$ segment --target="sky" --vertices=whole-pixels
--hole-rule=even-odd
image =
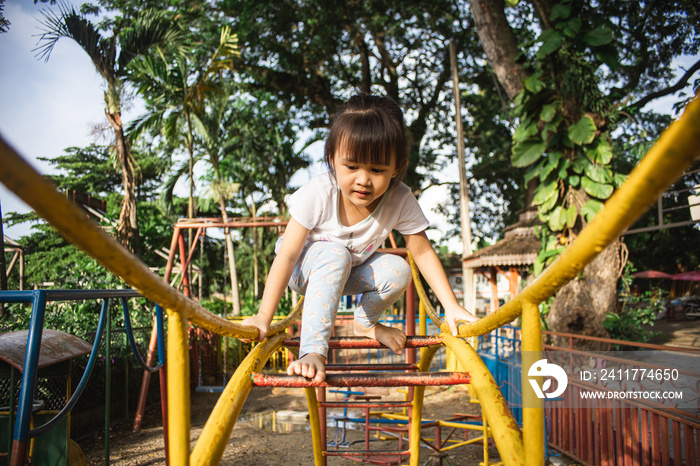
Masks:
[[[70,39],[60,39],[47,62],[37,59],[34,52],[39,38],[41,9],[57,7],[43,3],[35,4],[30,0],[6,0],[4,14],[11,24],[8,32],[0,35],[0,135],[43,174],[53,173],[52,167],[45,162],[38,161],[37,157],[50,157],[61,155],[66,147],[84,147],[95,141],[92,131],[95,126],[105,124],[102,80],[83,50]],[[433,208],[447,197],[447,187],[436,187],[424,192],[419,201],[434,228],[428,231],[428,236],[435,241],[440,241],[449,227],[444,216],[433,212]],[[321,160],[323,143],[316,143],[308,152],[314,162],[311,168],[296,174],[292,180],[294,185],[301,185],[307,178],[324,170]],[[3,212],[26,212],[31,209],[0,183],[0,205]],[[5,227],[5,234],[14,239],[31,233],[28,226]],[[131,108],[124,109],[123,120],[128,122],[143,112],[143,106],[138,102]],[[449,167],[442,173],[443,181],[458,181],[456,167]],[[453,238],[447,243],[452,252],[461,252],[460,238]],[[669,109],[675,98],[671,95],[658,105]],[[695,57],[687,59],[686,66],[695,61]],[[183,185],[180,195],[186,195],[187,189]]]

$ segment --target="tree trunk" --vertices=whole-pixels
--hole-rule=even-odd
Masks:
[[[609,338],[608,332],[603,328],[602,323],[608,313],[615,313],[617,304],[617,291],[616,286],[621,265],[621,258],[620,253],[621,243],[618,238],[606,248],[592,261],[584,268],[583,273],[569,282],[558,292],[550,309],[548,318],[551,331],[581,335]],[[581,345],[577,343],[577,349],[596,351],[609,349],[609,345],[596,342],[586,342]],[[556,345],[564,342],[555,340]]]
[[[550,327],[555,331],[597,336],[609,336],[601,324],[607,313],[615,310],[617,295],[617,282],[620,265],[620,243],[619,239],[614,242],[585,267],[582,276],[576,278],[562,288],[556,296],[549,315]],[[506,18],[503,0],[469,0],[478,34],[490,64],[503,88],[511,99],[523,88],[523,81],[527,76],[526,70],[515,60],[520,51],[514,34]],[[535,5],[538,12],[546,17],[543,27],[547,26],[549,3],[545,0],[537,0]],[[531,182],[527,188],[528,208],[535,185]]]
[[[141,252],[141,244],[137,218],[136,195],[136,186],[132,158],[124,133],[120,112],[110,113],[106,111],[106,117],[114,129],[116,150],[122,174],[122,178],[124,193],[117,229],[118,240],[128,249],[140,256]]]
[[[504,0],[469,0],[478,35],[490,64],[500,83],[504,88],[509,98],[513,99],[518,92],[523,88],[523,79],[528,76],[522,66],[516,62],[516,57],[520,52],[515,35],[509,25],[504,10]]]
[[[235,262],[235,255],[232,238],[231,237],[230,228],[225,228],[224,231],[229,263],[232,294],[233,316],[241,316],[241,310],[238,286],[237,273]],[[228,216],[226,210],[225,199],[221,195],[219,198],[219,202],[222,218],[225,223],[228,222]]]

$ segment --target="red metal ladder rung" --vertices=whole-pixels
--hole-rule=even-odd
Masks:
[[[325,381],[319,384],[310,379],[300,376],[292,376],[284,374],[270,373],[261,373],[250,375],[255,386],[275,387],[301,387],[305,388],[314,387],[403,387],[426,386],[439,386],[465,384],[470,382],[470,374],[463,372],[411,372],[403,373],[381,372],[360,372],[351,374],[339,373],[327,373]]]

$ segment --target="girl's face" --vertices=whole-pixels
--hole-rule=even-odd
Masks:
[[[390,165],[368,164],[359,163],[349,159],[342,149],[335,153],[332,161],[338,184],[344,198],[356,207],[366,209],[371,213],[378,204],[382,196],[388,189],[392,179],[397,173],[395,158],[393,156]]]

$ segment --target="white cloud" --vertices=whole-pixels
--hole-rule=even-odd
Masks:
[[[52,169],[47,163],[37,161],[36,157],[50,157],[61,154],[65,148],[72,146],[84,146],[93,141],[90,135],[92,126],[105,120],[102,81],[85,53],[79,46],[69,39],[59,39],[48,62],[38,60],[34,53],[38,39],[42,8],[50,8],[48,4],[34,5],[27,0],[10,2],[6,5],[4,13],[11,24],[8,32],[0,36],[0,135],[42,173],[49,173]],[[0,198],[3,214],[10,211],[27,212],[30,208],[0,184]],[[6,228],[7,236],[16,237],[28,234],[27,228]]]

